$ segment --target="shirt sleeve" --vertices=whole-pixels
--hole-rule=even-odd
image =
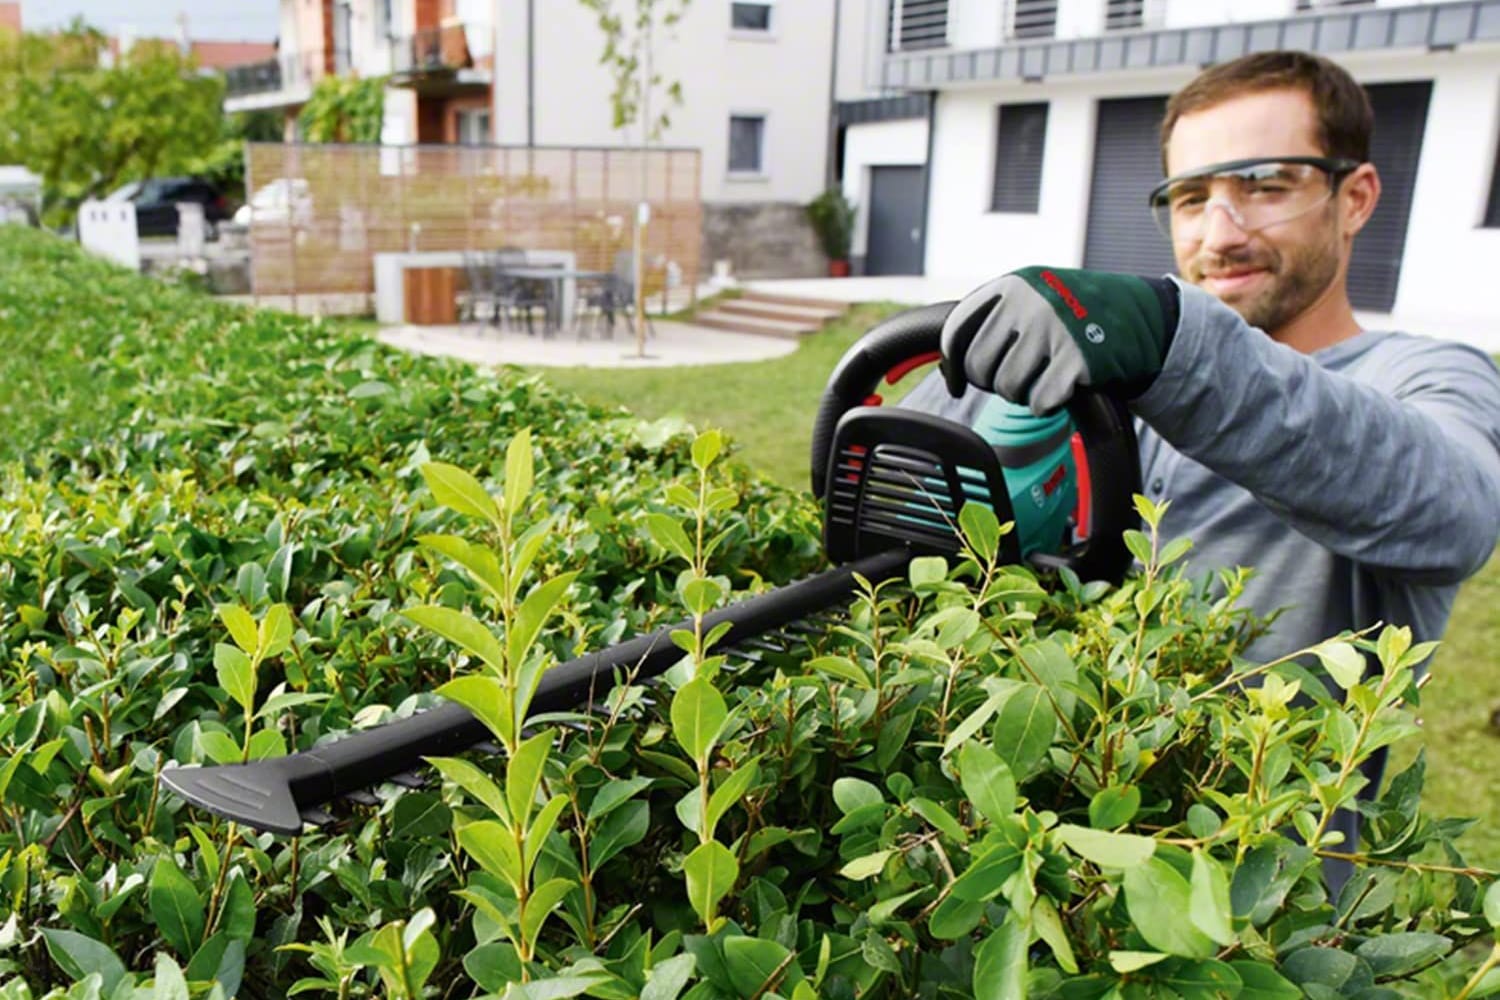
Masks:
[[[1322,367],[1316,359],[1276,342],[1205,291],[1180,283],[1183,313],[1163,370],[1151,387],[1130,404],[1137,414],[1179,451],[1245,489],[1303,535],[1373,571],[1423,583],[1457,583],[1487,562],[1500,536],[1500,373],[1485,353],[1457,343],[1411,339],[1417,345],[1366,382]]]

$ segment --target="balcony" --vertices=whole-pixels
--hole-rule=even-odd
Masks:
[[[412,88],[424,93],[442,93],[490,85],[490,73],[477,65],[477,59],[490,53],[488,43],[492,29],[489,25],[456,23],[419,30],[412,35],[392,40],[392,85]]]
[[[1377,50],[1430,51],[1500,41],[1500,0],[1455,0],[1395,7],[1381,7],[1343,2],[1319,2],[1305,12],[1296,0],[1287,0],[1285,17],[1168,28],[1150,25],[1151,2],[1143,3],[1141,26],[1118,23],[1134,19],[1130,4],[1115,5],[1121,17],[1098,36],[1063,39],[1010,37],[1000,47],[891,54],[884,60],[881,83],[889,91],[927,91],[977,83],[1035,81],[1054,77],[1184,67],[1193,68],[1229,60],[1251,52],[1296,48],[1336,57],[1345,52]]]
[[[302,103],[310,94],[313,85],[322,77],[347,71],[350,57],[345,49],[324,50],[320,49],[284,54],[274,59],[229,68],[225,72],[225,112],[233,112],[280,107]]]

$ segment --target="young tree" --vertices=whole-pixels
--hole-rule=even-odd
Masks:
[[[103,195],[122,183],[159,175],[191,172],[222,138],[222,79],[203,75],[169,43],[141,42],[108,65],[100,59],[107,42],[101,33],[76,20],[67,30],[53,34],[26,33],[0,36],[0,78],[8,81],[0,90],[0,162],[23,164],[44,180],[44,218],[52,225],[69,223],[82,200]]]
[[[659,33],[668,31],[680,21],[691,0],[625,0],[623,13],[616,10],[615,0],[579,0],[587,8],[595,13],[606,43],[600,61],[608,70],[613,86],[611,98],[614,128],[624,130],[639,124],[640,168],[640,196],[635,215],[633,247],[635,301],[633,311],[638,356],[645,356],[644,275],[643,254],[647,204],[645,152],[670,125],[670,110],[684,103],[680,80],[667,82],[655,66],[655,46]],[[653,97],[658,96],[653,112]]]

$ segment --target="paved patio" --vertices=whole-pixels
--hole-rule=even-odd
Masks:
[[[633,333],[619,327],[613,339],[590,332],[582,338],[572,331],[560,331],[545,337],[511,329],[500,330],[482,323],[453,326],[396,326],[382,329],[378,336],[383,343],[415,353],[451,357],[482,365],[515,365],[527,367],[660,367],[721,364],[765,360],[794,352],[797,340],[735,333],[653,318],[656,334],[646,341],[646,358],[637,357]]]

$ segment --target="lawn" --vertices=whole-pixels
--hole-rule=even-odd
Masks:
[[[822,332],[806,339],[792,355],[754,364],[630,370],[606,369],[546,369],[545,378],[591,401],[621,405],[648,419],[678,417],[701,427],[716,426],[725,429],[741,444],[740,459],[785,485],[807,488],[811,425],[821,391],[837,360],[862,332],[899,307],[888,303],[861,306]],[[1427,804],[1437,815],[1478,817],[1480,821],[1467,836],[1474,862],[1500,869],[1500,730],[1490,719],[1500,708],[1500,558],[1496,558],[1463,588],[1423,697],[1428,759]],[[1410,746],[1396,751],[1392,771],[1408,762],[1416,749]]]

